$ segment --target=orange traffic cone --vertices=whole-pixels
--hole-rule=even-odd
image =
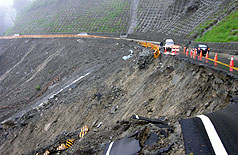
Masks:
[[[218,61],[218,56],[216,52],[214,59],[214,61]]]
[[[232,55],[230,63],[230,67],[234,67],[234,59]]]
[[[190,52],[190,56],[192,59],[193,53],[192,48]]]
[[[193,58],[196,59],[196,50],[194,50],[194,53]]]
[[[199,57],[201,61],[202,59],[202,51],[200,49],[200,56]]]
[[[210,58],[209,57],[208,51],[206,54],[206,59]]]
[[[234,59],[232,55],[230,63],[230,71],[233,72],[234,63]]]
[[[208,61],[209,55],[207,50],[206,57],[205,56],[206,60],[206,63],[208,63]]]
[[[214,65],[217,66],[218,56],[216,52],[214,59]]]

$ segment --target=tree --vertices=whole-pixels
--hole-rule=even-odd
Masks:
[[[31,0],[14,0],[14,2],[13,6],[15,9],[17,13],[17,14],[24,10],[24,8],[25,8],[30,5],[33,1]]]
[[[0,9],[0,34],[2,34],[6,31],[7,27],[5,21],[6,13],[4,8],[2,6]]]

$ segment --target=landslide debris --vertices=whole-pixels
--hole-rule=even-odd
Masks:
[[[5,70],[0,74],[1,78],[10,68],[11,70],[1,84],[3,94],[0,101],[1,106],[10,106],[20,105],[16,108],[0,109],[2,121],[14,114],[34,104],[69,81],[74,81],[74,77],[87,75],[55,95],[39,106],[28,111],[21,117],[5,121],[0,129],[0,154],[28,154],[43,153],[47,150],[53,150],[67,139],[72,138],[76,140],[72,146],[60,154],[102,154],[108,143],[124,138],[136,133],[135,139],[138,140],[141,148],[137,154],[184,154],[184,148],[180,124],[177,122],[181,119],[215,111],[223,108],[230,104],[230,99],[237,94],[238,87],[236,79],[222,72],[191,63],[186,60],[167,55],[162,55],[157,59],[152,59],[142,51],[152,52],[143,48],[135,42],[121,40],[99,39],[23,39],[19,40],[0,40],[1,44],[12,44],[15,49],[8,46],[4,47],[5,51],[1,56],[1,63],[15,59],[16,50],[23,53],[11,65],[6,65]],[[85,125],[89,126],[89,132],[82,138],[78,139],[79,130]],[[37,95],[36,84],[49,88],[41,95]],[[149,146],[146,142],[152,134],[159,137]],[[31,97],[31,100],[23,105],[18,102],[24,97]],[[47,85],[59,74],[59,80],[51,86]],[[122,58],[130,54],[133,50],[133,56],[126,60]],[[140,59],[146,67],[140,67]],[[138,120],[135,114],[144,119]],[[22,90],[16,93],[16,88]],[[155,122],[163,122],[161,125]],[[25,54],[31,50],[30,54]],[[18,69],[23,69],[19,73]]]

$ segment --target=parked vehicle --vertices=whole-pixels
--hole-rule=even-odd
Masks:
[[[164,47],[164,51],[166,49],[168,51],[172,51],[172,46],[174,45],[174,41],[171,39],[166,39]]]
[[[206,55],[208,51],[208,55],[210,50],[209,47],[205,44],[198,44],[194,46],[194,49],[196,49],[197,53],[195,54],[200,55],[200,52],[202,52],[202,55],[205,56],[206,56]]]
[[[20,36],[22,34],[15,34],[12,36]]]
[[[87,36],[89,34],[86,32],[82,32],[76,35],[83,36]]]
[[[171,45],[172,51],[172,52],[176,52],[174,51],[179,52],[180,50],[180,45],[173,45],[172,47]]]

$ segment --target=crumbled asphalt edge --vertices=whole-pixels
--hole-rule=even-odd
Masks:
[[[221,75],[224,74],[229,78],[234,79],[234,81],[238,82],[238,75],[232,74],[231,72],[224,70],[223,70],[218,67],[213,66],[215,65],[204,65],[206,64],[196,62],[191,59],[188,59],[177,57],[174,58],[180,60],[196,65],[198,65],[198,67],[201,67],[205,69],[206,67],[206,69],[210,69],[217,72],[217,73]],[[237,104],[238,102],[238,89],[236,86],[232,88],[228,91],[230,91],[229,96],[230,94],[230,103],[233,104]],[[232,85],[231,82],[230,84]],[[228,80],[227,82],[229,82]],[[223,81],[222,82],[223,84]]]

